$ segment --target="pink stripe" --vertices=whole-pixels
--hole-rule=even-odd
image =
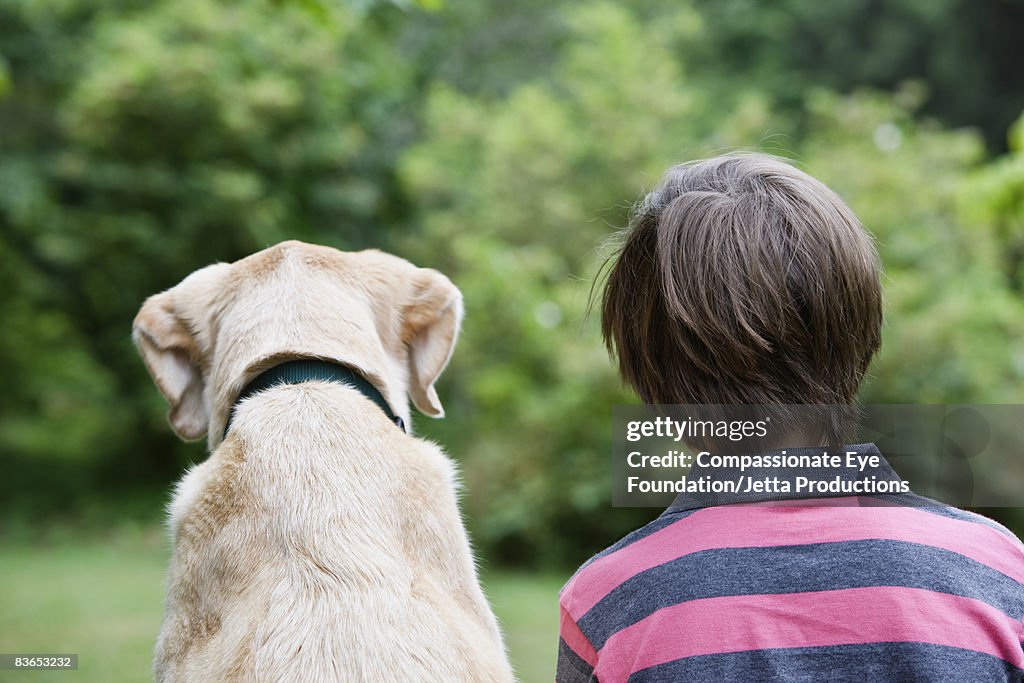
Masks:
[[[872,587],[808,593],[722,597],[697,600],[668,607],[613,635],[602,649],[595,675],[604,683],[627,680],[633,672],[686,657],[761,649],[809,647],[886,642],[918,642],[961,648],[989,654],[1024,669],[1024,654],[1020,648],[1021,624],[982,601],[919,589],[896,587]]]
[[[582,659],[592,667],[594,666],[597,660],[597,653],[593,646],[565,610],[561,609],[560,635],[561,639]]]
[[[735,505],[706,508],[598,560],[579,573],[563,591],[562,604],[577,620],[613,589],[634,575],[687,554],[711,549],[737,547],[764,547],[877,539],[904,541],[928,545],[964,555],[1001,572],[1024,584],[1024,547],[999,531],[979,523],[958,520],[904,506],[861,507],[851,498],[842,498],[824,506],[791,505],[783,506]],[[840,499],[849,505],[838,506]]]

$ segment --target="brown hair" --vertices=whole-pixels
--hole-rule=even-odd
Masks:
[[[822,414],[821,433],[827,444],[841,444],[848,436],[850,411],[868,364],[879,347],[882,314],[879,260],[871,237],[843,201],[825,185],[777,157],[744,152],[671,167],[635,210],[625,241],[604,287],[602,333],[610,353],[617,354],[620,374],[647,404],[768,405],[807,404],[837,407]]]

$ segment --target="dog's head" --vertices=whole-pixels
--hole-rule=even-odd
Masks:
[[[432,417],[444,416],[434,385],[449,360],[459,332],[463,311],[461,292],[442,274],[375,250],[350,253],[289,240],[230,264],[218,263],[196,271],[176,286],[147,299],[134,321],[133,337],[157,386],[170,405],[169,420],[176,433],[185,440],[197,440],[208,432],[211,449],[218,443],[235,397],[250,380],[268,367],[293,358],[314,357],[344,364],[358,371],[380,391],[396,415],[409,422],[407,394],[419,410]]]

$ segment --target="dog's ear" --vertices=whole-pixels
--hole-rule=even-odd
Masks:
[[[207,432],[208,415],[203,396],[204,385],[197,361],[199,355],[195,338],[175,306],[173,289],[150,297],[143,305],[134,321],[133,338],[156,385],[169,404],[168,419],[175,432],[184,440],[198,440]]]
[[[436,392],[434,385],[452,355],[459,332],[463,316],[463,300],[461,292],[446,276],[432,269],[418,269],[413,279],[410,298],[403,310],[403,337],[408,351],[410,375],[410,395],[415,406],[423,413],[429,416],[439,418],[444,416],[444,411]]]

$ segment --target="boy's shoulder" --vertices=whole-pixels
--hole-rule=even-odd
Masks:
[[[615,568],[625,569],[631,562],[629,555],[622,552],[637,543],[683,520],[698,510],[675,510],[671,508],[645,525],[629,533],[614,543],[590,558],[577,570],[561,589],[560,596],[563,609],[567,609],[573,601],[573,595],[578,593],[580,586],[590,584],[594,579],[598,581],[612,579],[608,575]],[[615,570],[615,574],[621,573]]]

